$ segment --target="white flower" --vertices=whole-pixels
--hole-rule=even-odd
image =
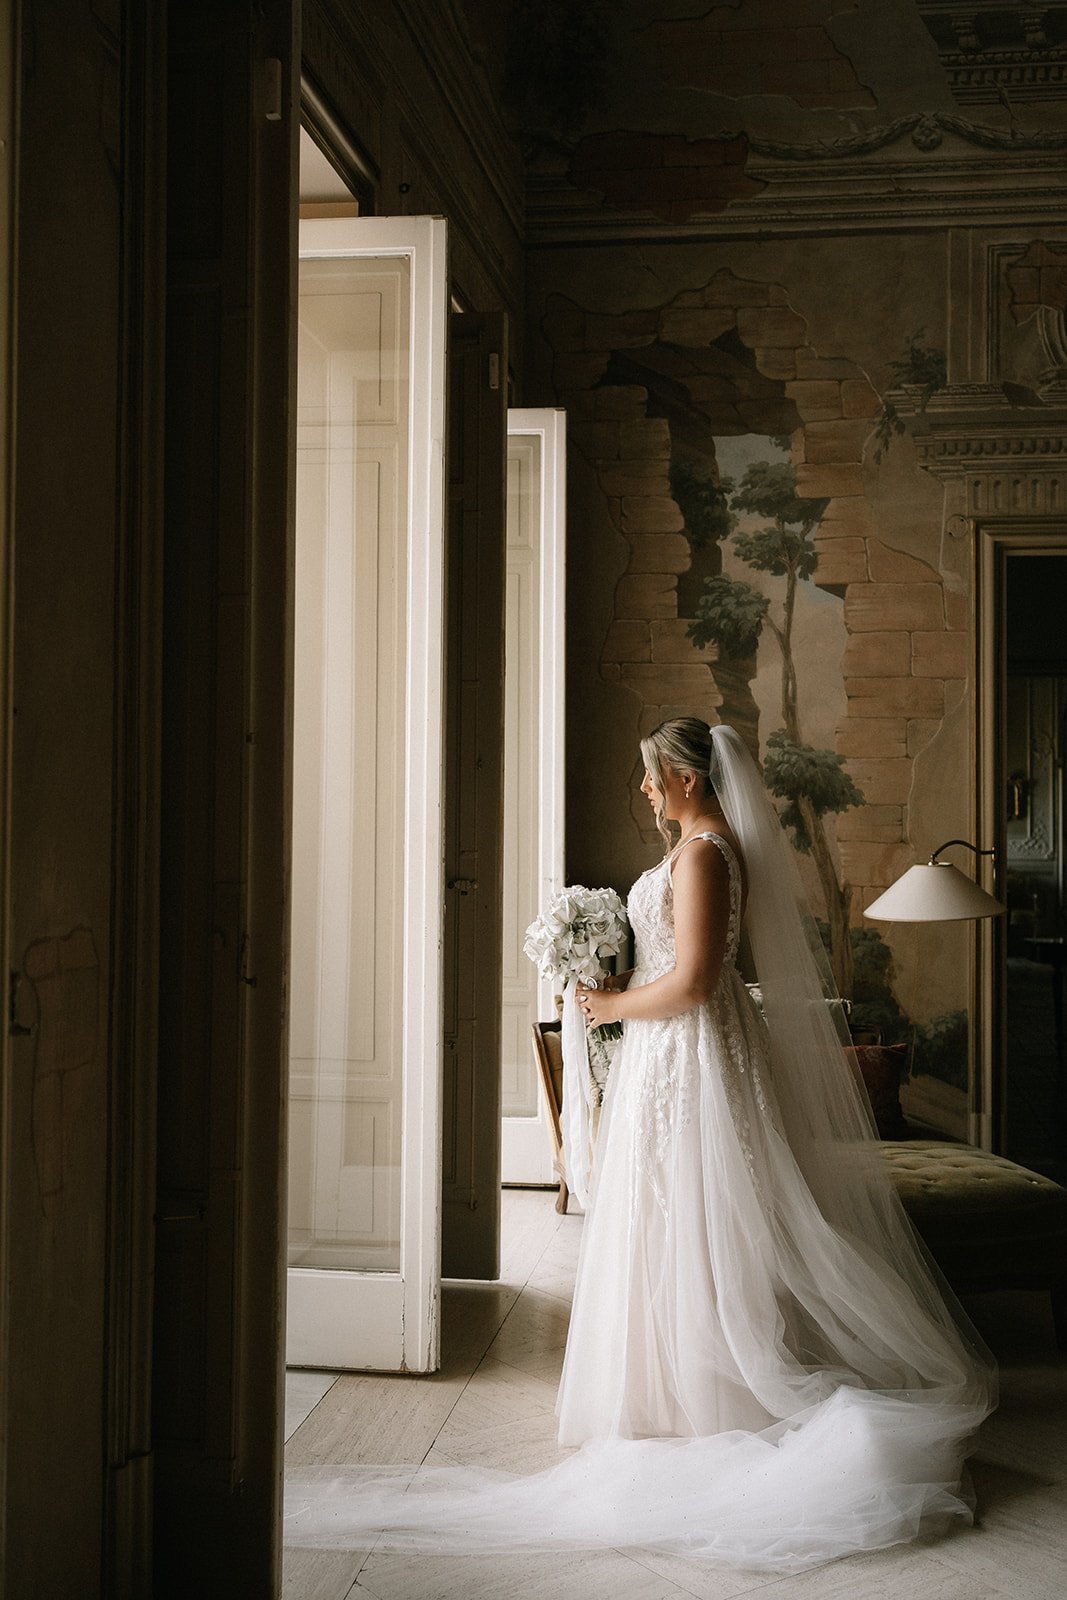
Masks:
[[[540,969],[544,976],[566,982],[570,978],[590,979],[603,975],[605,958],[617,953],[625,944],[628,928],[624,905],[617,893],[610,889],[591,889],[577,885],[564,889],[526,931],[524,952]]]

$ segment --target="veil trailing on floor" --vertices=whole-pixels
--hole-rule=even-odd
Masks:
[[[640,1427],[610,1426],[539,1475],[522,1477],[450,1466],[396,1469],[325,1467],[289,1479],[285,1541],[309,1546],[367,1546],[380,1536],[386,1548],[459,1553],[645,1547],[771,1570],[796,1570],[844,1553],[893,1544],[971,1509],[960,1477],[974,1431],[993,1403],[993,1364],[921,1246],[891,1188],[868,1107],[842,1052],[847,1035],[816,926],[807,908],[795,861],[755,765],[734,729],[713,728],[710,776],[742,855],[749,887],[744,926],[762,998],[761,1021],[735,972],[725,975],[737,1081],[725,1092],[726,1060],[703,1007],[679,1020],[675,1046],[690,1040],[699,1062],[697,1105],[673,1122],[657,1146],[657,1162],[674,1187],[641,1246],[686,1317],[635,1320],[643,1338],[656,1338],[655,1371],[692,1370],[678,1342],[715,1346],[708,1373],[720,1366],[768,1425],[668,1438],[628,1437]],[[614,1292],[624,1261],[584,1258],[594,1236],[630,1250],[625,1199],[629,1183],[624,1150],[609,1179],[606,1151],[583,1243],[583,1309]],[[633,1083],[653,1083],[657,1058],[648,1027],[626,1029],[614,1067]],[[597,1353],[587,1336],[566,1377],[570,1394],[596,1384]],[[599,1138],[629,1111],[610,1085]],[[713,1274],[707,1309],[693,1283],[706,1268]],[[620,1225],[597,1231],[598,1220],[623,1216]]]

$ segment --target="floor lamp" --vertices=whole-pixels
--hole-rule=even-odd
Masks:
[[[951,839],[938,847],[925,865],[913,865],[865,910],[864,915],[874,920],[917,923],[977,920],[1003,914],[1005,906],[952,864],[939,859],[942,852],[958,844],[972,851],[976,857],[995,855],[993,850],[981,850],[963,839]]]
[[[864,911],[864,915],[870,919],[892,922],[935,922],[979,919],[1002,914],[1006,907],[952,864],[938,859],[942,852],[953,846],[962,845],[977,856],[994,856],[994,850],[981,850],[964,839],[952,839],[938,847],[925,865],[913,865]]]

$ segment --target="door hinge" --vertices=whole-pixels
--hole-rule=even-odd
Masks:
[[[453,889],[461,895],[466,895],[477,888],[477,880],[458,877],[447,880],[447,888]]]
[[[497,391],[500,386],[500,357],[498,352],[490,352],[488,358],[488,386],[491,391]]]

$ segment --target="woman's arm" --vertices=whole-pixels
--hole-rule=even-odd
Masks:
[[[729,920],[729,870],[722,852],[712,841],[695,839],[681,853],[673,867],[673,885],[676,964],[670,972],[648,984],[628,987],[622,994],[578,986],[578,999],[588,1001],[587,1019],[594,1024],[631,1019],[655,1020],[677,1015],[707,1000],[715,988],[722,966]]]

